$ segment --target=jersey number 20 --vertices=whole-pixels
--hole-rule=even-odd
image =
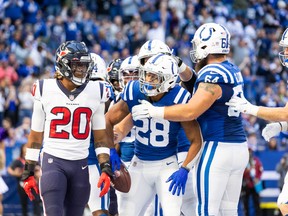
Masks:
[[[92,113],[91,109],[90,108],[80,107],[76,108],[73,113],[66,107],[54,107],[50,112],[57,116],[61,116],[63,117],[59,119],[55,119],[51,120],[50,127],[50,132],[49,137],[51,138],[64,139],[69,139],[70,133],[76,139],[83,140],[87,139],[90,133],[90,121]],[[71,131],[67,131],[63,130],[57,131],[57,127],[60,126],[64,126],[69,124],[71,124]],[[81,128],[85,128],[83,132],[80,132],[80,122],[82,124]],[[80,120],[84,118],[86,120],[84,125],[84,121]]]

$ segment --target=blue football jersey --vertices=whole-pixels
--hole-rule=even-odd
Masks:
[[[178,122],[169,121],[164,119],[151,118],[147,118],[142,120],[134,121],[134,125],[136,126],[136,133],[135,148],[134,152],[136,156],[142,160],[160,160],[171,156],[177,154],[178,133],[182,125]],[[183,88],[178,85],[168,91],[164,95],[159,101],[155,102],[149,101],[155,106],[170,106],[176,104],[183,104],[188,102],[191,96],[189,92]],[[121,93],[121,98],[126,102],[131,112],[133,106],[140,104],[139,100],[150,100],[147,96],[140,92],[140,88],[139,81],[130,81],[126,86],[122,94]]]
[[[121,154],[121,158],[124,162],[128,162],[131,161],[134,155],[134,149],[135,135],[136,129],[134,125],[131,131],[130,131],[124,139],[119,142],[120,150]]]
[[[212,106],[197,119],[201,127],[202,134],[205,141],[237,142],[242,142],[246,141],[246,138],[242,123],[241,117],[238,112],[236,112],[224,104],[229,101],[233,95],[243,94],[243,78],[240,71],[238,67],[226,61],[223,62],[218,64],[210,64],[204,67],[199,71],[195,86],[194,92],[196,90],[201,82],[210,83],[215,83],[219,85],[222,89],[222,97],[216,100]],[[233,116],[229,118],[228,113]]]

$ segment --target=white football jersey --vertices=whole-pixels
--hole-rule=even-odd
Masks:
[[[57,157],[69,160],[77,160],[86,158],[88,155],[88,150],[90,139],[91,130],[100,130],[105,129],[106,124],[104,115],[105,103],[108,99],[108,89],[102,82],[89,82],[77,88],[75,91],[71,92],[66,89],[59,80],[53,79],[45,79],[34,83],[32,91],[34,98],[34,107],[32,119],[31,129],[38,132],[44,132],[43,149],[42,151]]]

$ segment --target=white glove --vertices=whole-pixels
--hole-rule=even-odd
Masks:
[[[238,111],[245,114],[249,114],[254,116],[258,116],[257,115],[259,108],[258,106],[252,104],[243,97],[233,96],[229,101],[229,102],[224,103],[227,105],[231,108],[236,111]],[[230,113],[227,114],[230,116],[231,116]]]
[[[262,131],[262,135],[267,142],[271,139],[270,138],[275,136],[281,132],[282,131],[287,131],[287,122],[274,122],[276,123],[271,123],[266,125],[264,129]]]
[[[156,107],[152,105],[152,104],[145,100],[141,100],[140,103],[142,104],[137,105],[132,108],[132,116],[134,121],[136,121],[142,119],[153,118],[157,118],[164,119],[164,107]]]

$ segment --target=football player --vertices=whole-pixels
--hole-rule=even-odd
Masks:
[[[127,216],[141,215],[146,209],[152,198],[157,194],[161,202],[164,215],[180,215],[181,210],[182,196],[185,191],[185,187],[189,171],[189,167],[196,161],[201,151],[202,138],[197,121],[187,121],[182,123],[163,120],[159,120],[155,118],[148,118],[129,122],[130,126],[136,125],[136,135],[134,155],[129,168],[129,172],[131,177],[131,188],[129,192],[123,195],[119,209],[119,214]],[[106,129],[109,134],[113,134],[113,126],[118,123],[126,117],[134,106],[140,104],[139,100],[148,100],[157,105],[166,104],[166,105],[186,103],[191,95],[183,88],[178,85],[175,85],[178,74],[178,67],[177,63],[173,57],[166,54],[161,53],[150,58],[139,71],[139,81],[132,81],[127,84],[121,96],[121,100],[112,107],[106,114],[107,125]],[[176,154],[178,142],[177,136],[182,125],[190,142],[194,144],[190,148],[187,157],[179,170]],[[183,177],[180,181],[176,180],[179,173]],[[169,192],[169,188],[175,194],[176,192],[178,196],[174,196]],[[171,175],[175,177],[172,181]],[[171,180],[171,184],[166,183]]]
[[[195,71],[190,68],[178,57],[173,55],[173,50],[170,49],[166,44],[159,40],[149,40],[142,45],[140,49],[138,54],[138,58],[143,66],[148,60],[151,56],[161,53],[164,53],[172,56],[176,60],[178,64],[179,76],[181,79],[180,85],[187,90],[192,94],[197,75],[196,76]],[[183,196],[183,200],[181,210],[182,214],[192,216],[194,212],[192,211],[195,209],[194,205],[196,197],[195,196],[194,190],[192,186],[193,182],[192,181],[192,170],[188,176],[188,181],[187,185],[186,192]],[[179,165],[181,166],[181,161],[183,162],[187,154],[190,144],[184,134],[186,133],[180,132],[178,140],[179,144],[177,156]],[[160,206],[158,197],[155,197],[155,201],[151,203],[155,208],[150,207],[151,211],[159,212],[161,216],[162,211],[156,208],[158,207]],[[187,140],[188,142],[183,142]]]
[[[240,112],[256,116],[263,119],[270,121],[279,121],[279,122],[267,124],[265,128],[263,129],[262,134],[266,141],[269,141],[270,138],[278,134],[282,131],[288,131],[288,103],[285,107],[281,107],[273,108],[260,106],[255,106],[245,99],[244,95],[241,95],[241,97],[235,97],[226,104],[230,106],[230,109]],[[283,187],[281,192],[278,198],[277,203],[283,215],[288,215],[288,174],[286,174]],[[279,45],[283,49],[279,53],[279,58],[281,62],[284,67],[288,68],[288,27],[283,33]]]
[[[89,177],[90,187],[90,194],[88,204],[90,210],[93,216],[109,216],[108,210],[109,202],[109,194],[104,195],[100,200],[99,195],[101,190],[95,183],[100,179],[101,172],[96,154],[94,149],[94,138],[92,132],[91,136],[89,149],[88,162]],[[114,100],[114,95],[112,87],[107,81],[108,77],[107,73],[106,64],[104,60],[98,55],[94,53],[90,53],[93,62],[93,66],[90,81],[96,81],[101,82],[101,84],[106,86],[106,97],[107,101],[105,103],[105,110],[107,110],[109,106],[110,102]]]
[[[249,154],[244,130],[239,112],[235,113],[224,104],[230,100],[232,96],[243,92],[243,79],[239,68],[228,61],[227,56],[230,50],[230,34],[224,26],[214,23],[202,24],[196,31],[192,43],[191,60],[196,63],[195,68],[198,75],[194,88],[194,94],[187,104],[182,104],[171,106],[157,107],[146,101],[139,105],[133,107],[132,114],[135,121],[142,119],[153,118],[161,120],[180,121],[179,122],[197,119],[200,125],[203,136],[204,144],[203,152],[195,169],[196,175],[196,194],[198,202],[196,211],[197,215],[224,215],[226,216],[237,215],[237,208],[241,189],[243,173],[248,161]]]
[[[185,64],[180,57],[174,55],[172,50],[163,42],[159,40],[155,39],[156,40],[149,40],[144,43],[141,47],[138,54],[138,58],[140,62],[141,65],[143,66],[145,63],[150,57],[159,53],[164,53],[173,57],[177,63],[179,72],[179,76],[182,82],[182,86],[191,93],[193,92],[194,83],[195,83],[197,77],[194,71]]]
[[[40,192],[43,202],[44,214],[49,216],[64,215],[69,215],[82,216],[85,207],[89,199],[90,187],[87,159],[91,128],[94,136],[94,145],[102,173],[98,182],[98,187],[103,186],[99,196],[105,195],[108,191],[110,187],[110,179],[113,175],[110,165],[109,158],[110,151],[106,142],[104,110],[104,104],[106,100],[106,87],[99,82],[88,82],[91,75],[92,67],[90,54],[84,42],[68,41],[61,44],[56,52],[56,66],[55,79],[46,79],[36,82],[33,86],[32,93],[34,97],[34,103],[31,130],[27,143],[26,160],[24,171],[22,177],[24,184],[24,189],[30,199],[34,199],[32,189],[38,194],[38,187],[34,177],[34,168],[39,156],[40,148],[42,147],[41,159],[42,175],[40,178]]]

